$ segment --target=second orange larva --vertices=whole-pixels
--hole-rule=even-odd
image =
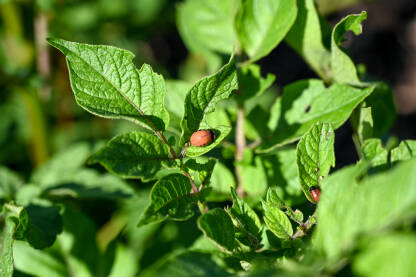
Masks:
[[[197,146],[197,147],[209,145],[215,138],[215,132],[211,130],[199,130],[195,132],[194,132],[191,137],[190,140],[191,145],[193,146]]]

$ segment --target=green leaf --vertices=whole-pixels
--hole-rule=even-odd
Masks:
[[[43,206],[35,204],[31,204],[25,207],[19,214],[19,217],[16,217],[16,222],[18,222],[18,227],[13,238],[20,240],[25,240],[33,247],[37,249],[42,249],[51,246],[54,242],[58,234],[62,232],[62,219],[60,213],[60,208],[55,206]]]
[[[1,166],[0,167],[0,203],[1,203],[3,199],[6,203],[14,199],[16,192],[23,186],[23,182],[19,176],[14,172],[5,167]]]
[[[199,199],[199,195],[191,193],[192,186],[188,178],[181,174],[171,174],[159,180],[153,187],[150,194],[150,203],[144,211],[138,224],[139,227],[147,224],[160,222],[168,218],[175,220],[186,220],[194,215],[194,206]]]
[[[393,93],[391,89],[387,84],[381,82],[376,84],[374,92],[365,99],[365,102],[368,107],[371,107],[371,112],[374,123],[373,130],[373,137],[379,137],[387,133],[392,127],[395,121],[396,117],[396,109],[394,101]]]
[[[238,94],[240,102],[241,101],[260,95],[268,88],[272,85],[275,80],[275,75],[268,73],[265,79],[261,75],[260,65],[254,64],[248,64],[241,67],[238,71],[238,79],[239,85],[241,89],[240,93]]]
[[[155,173],[163,167],[172,167],[174,164],[169,152],[169,147],[161,141],[154,135],[135,131],[120,135],[110,140],[108,144],[92,156],[89,161],[92,163],[99,163],[104,166],[107,170],[124,178],[140,178],[144,181],[152,179]]]
[[[416,218],[415,208],[416,202],[416,159],[401,163],[389,171],[370,176],[357,183],[356,178],[363,173],[364,166],[359,164],[354,167],[350,167],[337,172],[324,181],[322,187],[322,192],[317,212],[318,225],[315,233],[314,242],[316,247],[324,251],[328,257],[338,257],[355,246],[357,235],[363,236],[381,231],[385,231],[403,222],[408,222]]]
[[[128,277],[132,277],[136,276],[138,265],[136,259],[136,254],[133,249],[123,245],[120,242],[117,246],[115,256],[115,260],[110,272],[109,277],[117,277],[121,276]]]
[[[188,0],[179,4],[177,8],[177,24],[179,32],[187,47],[193,52],[213,55],[213,51],[226,54],[230,54],[233,50],[235,37],[233,25],[233,18],[235,1],[211,0]]]
[[[96,145],[92,145],[83,142],[71,145],[64,150],[57,153],[52,158],[35,170],[31,176],[31,182],[46,187],[52,184],[55,184],[57,180],[61,179],[64,174],[68,174],[71,175],[85,164],[89,156],[94,153],[97,149]]]
[[[37,276],[60,277],[64,277],[69,276],[69,272],[67,271],[65,262],[61,260],[57,257],[56,253],[51,253],[46,251],[42,251],[35,249],[31,247],[27,244],[20,241],[16,241],[14,245],[14,261],[16,270],[18,270],[29,275],[36,273]]]
[[[294,141],[298,139],[310,129],[316,122],[324,122],[331,123],[333,128],[336,129],[344,123],[358,104],[371,94],[374,88],[370,87],[361,89],[342,84],[333,84],[327,89],[321,80],[316,80],[315,79],[298,81],[285,87],[282,96],[278,98],[271,111],[271,117],[269,121],[269,128],[274,132],[266,137],[265,140],[259,147],[258,152],[269,152],[276,148]]]
[[[200,157],[200,158],[195,159],[191,159],[185,162],[185,166],[190,174],[196,174],[198,178],[196,179],[194,178],[198,185],[208,185],[214,168],[216,164],[216,159]]]
[[[258,0],[244,0],[237,13],[235,21],[235,25],[238,38],[241,45],[250,58],[250,61],[255,61],[265,56],[271,52],[285,36],[295,21],[297,13],[296,0],[268,0],[264,1]]]
[[[392,164],[397,162],[399,161],[403,161],[411,159],[416,157],[416,141],[414,140],[405,140],[400,142],[399,146],[391,150],[391,156],[390,160]]]
[[[198,225],[202,232],[210,239],[214,242],[222,249],[232,252],[235,247],[235,232],[233,224],[231,219],[227,212],[220,208],[215,208],[206,213],[202,215],[198,218]]]
[[[377,139],[373,138],[375,139],[370,139],[366,140],[362,146],[363,159],[364,159],[370,163],[372,167],[377,167],[375,168],[383,169],[387,168],[388,164],[388,151],[384,148],[380,139]]]
[[[229,209],[230,214],[234,220],[240,234],[237,233],[239,241],[246,245],[250,246],[251,248],[256,249],[260,246],[262,226],[260,221],[257,215],[254,211],[248,204],[238,197],[236,192],[234,188],[231,188],[231,193],[233,200],[233,206]]]
[[[233,56],[229,63],[222,68],[216,73],[202,79],[195,84],[188,93],[185,99],[184,116],[181,122],[182,134],[180,141],[180,145],[183,146],[190,138],[193,133],[201,128],[204,120],[207,114],[214,111],[217,104],[222,100],[226,99],[230,96],[232,91],[237,89],[238,87],[236,70]],[[220,142],[218,137],[216,141]]]
[[[298,171],[296,163],[296,148],[292,147],[289,148],[281,149],[276,153],[260,156],[267,179],[268,184],[275,184],[276,186],[272,191],[289,205],[301,203],[305,201],[299,182],[298,175]]]
[[[277,190],[274,188],[269,188],[266,195],[266,202],[271,205],[273,205],[280,209],[286,208],[286,204],[283,201],[278,194]]]
[[[331,31],[329,25],[324,19],[320,17],[317,11],[313,0],[298,0],[298,14],[297,19],[286,39],[289,45],[297,51],[320,77],[327,82],[333,82],[357,85],[363,85],[357,75],[357,71],[354,63],[348,55],[342,50],[340,45],[344,40],[344,36],[348,31],[352,31],[355,35],[359,35],[362,31],[361,22],[367,18],[365,11],[358,15],[350,15],[341,20]]]
[[[77,271],[76,275],[94,276],[94,273],[97,269],[102,259],[104,258],[102,253],[98,247],[97,240],[97,228],[95,222],[88,216],[77,208],[66,205],[63,215],[64,227],[64,232],[59,237],[60,252],[67,257],[65,264],[65,268],[71,268],[71,271],[75,270]],[[106,275],[103,271],[102,274]]]
[[[267,202],[262,201],[262,206],[264,213],[264,220],[268,228],[278,237],[282,239],[289,239],[293,235],[293,231],[292,226],[286,214],[282,211],[276,206]]]
[[[354,272],[359,276],[377,277],[392,276],[416,276],[416,268],[413,263],[416,259],[416,236],[413,234],[403,234],[389,234],[378,237],[374,239],[368,240],[362,245],[363,250],[355,256],[352,266]]]
[[[154,272],[151,276],[166,277],[176,276],[181,277],[209,276],[222,277],[228,277],[232,275],[215,263],[212,258],[210,254],[194,251],[189,251],[176,256],[174,258],[170,259]]]
[[[134,55],[128,51],[109,46],[81,44],[60,39],[51,38],[47,41],[59,50],[66,56],[70,75],[71,85],[78,104],[88,111],[96,115],[111,118],[118,118],[127,119],[140,124],[154,130],[165,130],[169,122],[169,115],[164,106],[164,99],[166,91],[163,77],[153,72],[149,65],[144,65],[138,72],[132,62]]]
[[[326,81],[330,81],[331,71],[331,54],[328,47],[325,43],[326,33],[330,33],[329,27],[321,20],[317,11],[313,0],[297,0],[298,14],[295,22],[290,31],[286,37],[286,41],[294,50],[300,54],[309,65],[320,77]]]
[[[227,194],[227,198],[228,198],[228,194],[230,190],[230,187],[234,187],[236,186],[236,182],[234,177],[231,171],[223,164],[219,162],[218,161],[214,167],[211,178],[210,186],[213,190],[213,194],[212,192],[213,197],[218,197],[219,194]]]
[[[267,189],[268,185],[267,179],[260,156],[256,156],[253,164],[241,164],[243,185],[244,190],[249,196],[254,197],[254,200],[257,201],[264,196]]]
[[[166,94],[166,106],[170,114],[171,121],[170,125],[175,128],[179,130],[181,129],[180,122],[183,116],[184,112],[184,103],[187,92],[191,89],[192,85],[190,83],[178,80],[171,80],[167,79],[166,82],[167,93]]]
[[[222,140],[230,133],[232,128],[227,126],[218,126],[213,129],[211,129],[215,134],[216,138],[209,145],[203,146],[192,146],[187,147],[186,154],[187,157],[197,157],[202,155],[208,152],[214,148],[221,143]]]
[[[373,125],[372,111],[371,107],[367,107],[363,106],[364,107],[358,108],[356,109],[351,116],[351,124],[354,130],[355,134],[357,134],[360,144],[363,144],[365,140],[370,138],[373,137]]]
[[[344,83],[356,85],[362,84],[357,75],[357,71],[354,63],[351,59],[340,47],[341,43],[345,40],[344,36],[348,31],[352,31],[356,35],[361,34],[362,30],[361,22],[367,18],[367,14],[364,10],[361,14],[353,15],[349,15],[336,24],[333,30],[331,38],[331,65],[334,82]]]
[[[92,198],[109,199],[114,199],[130,197],[134,194],[134,190],[125,182],[121,179],[111,174],[99,174],[95,170],[87,169],[80,169],[62,174],[62,176],[54,182],[49,184],[43,184],[42,187],[44,189],[43,196],[56,198],[63,197],[71,197],[79,199],[88,199]]]
[[[296,161],[298,168],[299,181],[302,189],[306,197],[312,202],[314,202],[310,195],[309,189],[313,186],[320,187],[321,180],[327,176],[331,167],[335,166],[334,142],[335,138],[334,131],[330,123],[317,123],[302,137],[297,146]]]
[[[266,134],[270,133],[270,131],[267,125],[267,120],[269,117],[269,112],[260,107],[261,106],[255,106],[249,113],[244,119],[245,119],[244,124],[244,132],[247,138],[253,140],[254,140],[258,139],[262,137]]]

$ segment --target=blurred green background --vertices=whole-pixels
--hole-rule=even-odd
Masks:
[[[181,39],[176,24],[176,7],[182,1],[156,0],[14,0],[0,0],[0,164],[17,172],[23,180],[29,180],[32,172],[59,152],[77,148],[81,142],[94,148],[99,144],[118,134],[137,128],[126,121],[117,121],[98,118],[82,110],[75,102],[70,87],[65,57],[46,44],[46,37],[56,37],[84,43],[112,45],[129,50],[136,55],[135,62],[138,67],[147,62],[167,79],[179,79],[192,82],[213,71],[212,65],[203,57],[189,53]],[[107,276],[109,270],[103,263],[118,251],[125,254],[126,259],[140,260],[131,270],[137,272],[148,267],[172,250],[187,247],[200,235],[194,220],[183,222],[168,222],[136,229],[135,225],[148,199],[149,185],[141,184],[137,181],[128,181],[137,192],[132,199],[117,201],[112,200],[68,201],[64,216],[66,232],[60,243],[64,244],[65,236],[72,234],[82,238],[79,245],[73,246],[72,251],[85,256],[89,268],[99,276]],[[367,10],[368,16],[362,36],[355,38],[346,45],[355,61],[364,64],[368,73],[391,84],[395,89],[397,105],[400,113],[391,134],[401,139],[416,139],[416,72],[416,18],[416,4],[414,0],[382,1],[371,1],[364,3],[357,0],[329,1],[319,0],[318,5],[330,22],[334,23],[347,14]],[[259,62],[264,74],[269,72],[277,75],[276,90],[293,81],[315,76],[302,59],[285,44],[281,44],[270,55]],[[336,140],[337,166],[354,162],[357,158],[351,138],[351,129],[348,124],[337,131]],[[83,230],[71,230],[70,226],[81,223]],[[93,167],[97,172],[104,173],[103,168]],[[25,276],[19,269],[16,274]],[[125,250],[123,245],[128,245],[129,249]],[[48,253],[55,253],[53,247]]]

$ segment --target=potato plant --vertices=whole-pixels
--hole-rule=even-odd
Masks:
[[[20,272],[37,276],[209,276],[383,276],[415,276],[416,236],[414,229],[416,194],[416,141],[406,140],[397,145],[386,143],[396,114],[391,91],[387,84],[373,80],[358,68],[342,46],[347,31],[359,36],[367,12],[346,16],[332,28],[317,11],[313,0],[186,0],[177,6],[177,25],[186,47],[194,54],[204,57],[210,74],[192,84],[177,80],[167,80],[146,63],[136,68],[133,52],[111,46],[87,44],[49,37],[48,43],[65,55],[69,73],[69,81],[77,104],[95,116],[133,122],[137,127],[100,145],[79,144],[65,151],[34,171],[27,185],[8,168],[0,168],[0,194],[3,226],[0,252],[1,276],[13,276],[14,267]],[[173,249],[143,271],[139,269],[134,239],[141,241],[158,226],[173,221],[191,222],[188,228],[198,228],[197,238],[186,247]],[[132,199],[120,225],[115,219],[106,230],[115,234],[97,246],[91,246],[95,231],[77,211],[67,206],[68,198]],[[319,77],[313,79],[299,80],[284,87],[278,95],[271,88],[278,76],[263,73],[258,63],[283,41],[295,50]],[[338,128],[350,123],[354,132],[352,137],[359,159],[356,163],[342,168],[337,167],[334,147]],[[125,244],[121,243],[123,232],[138,229],[141,233]],[[128,183],[117,177],[135,180]],[[104,167],[109,173],[97,173]],[[150,191],[139,187],[150,185]]]

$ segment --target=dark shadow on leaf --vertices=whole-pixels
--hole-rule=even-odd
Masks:
[[[57,235],[62,232],[62,226],[63,228],[62,219],[60,213],[60,208],[55,206],[46,207],[33,204],[29,204],[31,205],[25,207],[28,217],[28,225],[26,231],[24,235],[24,239],[36,249],[41,249],[49,247],[53,244],[56,239]]]

